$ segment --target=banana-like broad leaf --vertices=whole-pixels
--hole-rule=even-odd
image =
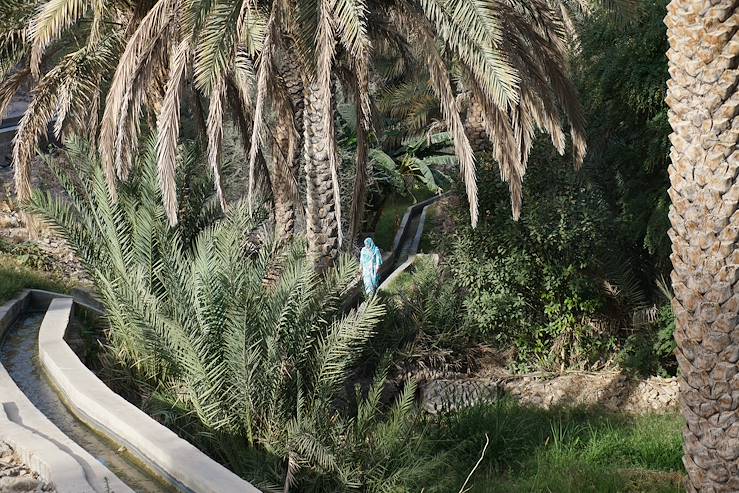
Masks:
[[[381,174],[386,182],[387,182],[397,191],[403,190],[404,186],[403,178],[398,165],[389,155],[378,149],[370,149],[368,154],[370,161]]]

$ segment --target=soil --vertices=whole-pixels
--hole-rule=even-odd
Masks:
[[[49,270],[57,273],[73,284],[78,284],[84,287],[90,285],[80,264],[64,241],[57,238],[46,228],[41,227],[35,236],[24,226],[21,214],[15,199],[13,180],[13,169],[9,167],[0,167],[0,240],[12,246],[20,245],[37,247],[41,253],[48,257],[44,262]],[[51,172],[41,160],[37,160],[31,168],[32,185],[34,190],[48,191],[61,196],[62,192]]]

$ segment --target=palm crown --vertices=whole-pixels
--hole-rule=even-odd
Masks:
[[[428,73],[429,85],[439,103],[444,124],[451,135],[468,195],[473,226],[477,221],[477,196],[474,153],[466,134],[461,112],[462,100],[475,107],[504,179],[510,184],[514,216],[520,211],[521,183],[536,130],[548,132],[556,148],[564,153],[563,115],[568,119],[576,163],[581,163],[585,153],[584,124],[575,89],[568,77],[568,46],[572,26],[571,13],[587,4],[584,0],[418,0],[414,1],[334,0],[233,0],[217,2],[198,0],[161,0],[154,2],[104,2],[96,0],[1,1],[0,10],[9,21],[0,32],[0,51],[5,79],[0,88],[0,111],[27,78],[37,78],[30,107],[20,124],[14,151],[17,190],[21,199],[29,197],[28,168],[34,146],[52,120],[58,133],[99,133],[99,148],[114,197],[117,180],[127,178],[139,137],[142,112],[156,117],[158,173],[169,222],[176,223],[177,200],[174,181],[183,89],[190,82],[208,98],[207,133],[208,157],[222,205],[219,165],[222,152],[224,105],[231,102],[249,126],[250,195],[258,158],[271,144],[274,175],[282,174],[292,195],[297,193],[294,163],[301,140],[307,174],[326,175],[331,184],[335,224],[341,221],[332,94],[336,79],[354,95],[358,118],[363,130],[358,147],[366,149],[366,133],[371,123],[370,83],[373,49],[391,50],[409,66],[423,66]],[[302,86],[302,100],[295,99],[287,72],[296,71]],[[97,115],[106,89],[103,117],[98,123]],[[314,190],[326,188],[316,181]],[[305,100],[306,115],[299,110]]]

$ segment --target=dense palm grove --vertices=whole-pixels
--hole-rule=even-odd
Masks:
[[[507,0],[120,0],[0,0],[0,117],[18,94],[30,93],[30,105],[18,124],[12,155],[17,196],[30,229],[51,228],[71,245],[106,308],[105,348],[94,362],[136,403],[260,488],[271,491],[458,491],[488,435],[477,424],[490,409],[434,418],[416,410],[416,378],[477,372],[483,364],[481,354],[497,353],[509,371],[522,373],[614,369],[640,377],[681,375],[686,420],[684,464],[689,491],[737,491],[736,420],[733,293],[735,225],[736,2],[667,1]],[[391,211],[448,192],[430,215],[422,249],[439,255],[439,262],[424,260],[393,289],[355,304],[357,246],[370,234],[387,250],[399,220]],[[536,477],[511,483],[510,471],[494,459],[475,491],[552,491]],[[656,491],[667,484],[621,482],[626,462],[598,475],[602,491]],[[31,189],[31,173],[39,166],[52,168],[64,192],[59,195]],[[506,439],[492,445],[502,458],[518,448]],[[570,443],[553,426],[545,442]],[[691,141],[706,127],[714,132],[713,140]],[[665,470],[679,469],[672,457],[657,460]],[[686,88],[700,70],[701,92]],[[708,45],[695,60],[690,42]],[[504,403],[495,416],[516,420]],[[561,484],[555,491],[577,491],[577,486]]]

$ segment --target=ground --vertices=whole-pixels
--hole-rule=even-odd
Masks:
[[[12,447],[0,441],[0,492],[7,493],[32,493],[51,492],[55,491],[53,487],[40,480],[37,474],[24,465],[14,453]]]
[[[674,411],[677,389],[674,379],[634,380],[614,372],[574,373],[554,376],[546,375],[513,376],[506,371],[503,359],[496,357],[482,357],[479,366],[469,375],[429,375],[425,382],[421,374],[422,403],[426,408],[435,387],[444,386],[462,394],[462,400],[487,396],[491,382],[497,399],[498,392],[517,397],[518,403],[505,400],[442,416],[435,426],[440,451],[462,447],[451,461],[459,475],[453,480],[461,485],[482,451],[487,436],[490,441],[486,457],[468,485],[472,492],[488,492],[673,491],[680,491],[684,476],[680,461],[682,420]],[[40,240],[30,240],[26,230],[20,226],[19,217],[10,195],[0,190],[0,237],[14,252],[4,254],[0,275],[0,300],[25,287],[65,290],[85,280],[80,268],[65,245],[42,233]],[[9,455],[3,456],[0,445],[0,491],[45,491],[32,473]],[[386,217],[385,240],[392,242],[397,225],[407,204]],[[0,168],[0,177],[6,190],[10,173]],[[433,218],[436,223],[448,221],[448,215],[438,214]],[[454,225],[437,223],[437,229],[448,232]],[[631,413],[614,413],[625,409]]]
[[[78,285],[83,286],[89,285],[81,266],[67,246],[48,231],[41,229],[37,239],[31,239],[29,232],[21,223],[21,217],[14,198],[13,173],[11,167],[0,167],[0,301],[8,299],[24,288],[33,288],[66,291]],[[36,189],[47,191],[58,190],[53,177],[43,163],[37,163],[32,169],[32,180]]]

